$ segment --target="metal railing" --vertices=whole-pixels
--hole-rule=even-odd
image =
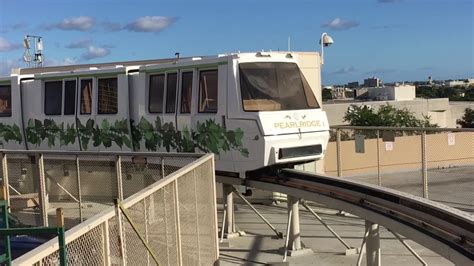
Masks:
[[[213,265],[218,259],[217,227],[214,166],[213,155],[181,155],[176,158],[186,158],[194,160],[180,168],[172,164],[169,155],[161,155],[157,158],[166,160],[165,165],[159,165],[158,170],[163,166],[175,169],[171,173],[120,202],[121,210],[127,213],[127,219],[123,219],[121,213],[114,206],[110,206],[86,221],[66,232],[67,263],[73,265],[79,264],[84,265],[156,265],[152,257],[156,257],[160,265]],[[13,261],[14,265],[56,265],[59,258],[57,240],[53,239],[48,242]],[[115,162],[117,166],[125,164],[124,157],[129,155],[122,154]],[[152,253],[150,255],[141,240],[145,240]],[[117,177],[124,170],[116,169]],[[134,229],[128,219],[134,223]]]
[[[109,206],[113,206],[114,198],[122,200],[192,162],[203,155],[170,153],[135,153],[119,152],[113,153],[89,152],[47,151],[12,151],[0,150],[0,157],[2,165],[0,173],[3,183],[7,188],[7,200],[11,209],[11,213],[17,216],[25,224],[33,226],[46,226],[55,219],[55,214],[48,214],[48,209],[61,207],[65,211],[66,227],[70,228],[100,212]]]
[[[471,197],[458,196],[461,194],[469,195],[474,186],[474,129],[464,128],[420,128],[386,127],[340,126],[332,126],[331,131],[331,138],[325,159],[325,171],[327,175],[348,177],[362,181],[392,188],[448,204],[454,207],[470,211],[474,211],[474,204]]]

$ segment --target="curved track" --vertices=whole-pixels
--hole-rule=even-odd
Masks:
[[[395,190],[339,178],[317,175],[290,169],[284,169],[276,175],[261,175],[254,179],[241,180],[244,185],[254,188],[284,193],[299,198],[324,204],[329,207],[342,210],[383,226],[393,231],[405,236],[435,252],[458,265],[472,265],[474,258],[474,215],[428,200]],[[223,183],[238,184],[228,178],[224,178]]]

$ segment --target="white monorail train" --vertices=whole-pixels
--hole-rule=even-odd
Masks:
[[[258,52],[254,53],[240,53],[208,57],[182,58],[102,64],[20,69],[13,71],[12,76],[0,78],[0,147],[6,149],[94,151],[152,151],[213,152],[216,156],[216,170],[221,173],[244,177],[253,171],[274,166],[289,166],[320,159],[324,155],[329,137],[327,117],[320,107],[320,75],[319,54],[310,52]]]

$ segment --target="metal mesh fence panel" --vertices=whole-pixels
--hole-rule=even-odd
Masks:
[[[132,225],[123,217],[122,222],[123,220],[124,240],[126,249],[126,258],[127,264],[147,265],[148,252],[147,251],[140,239],[132,228]],[[142,200],[126,210],[128,215],[132,221],[139,234],[144,238],[146,237],[145,227],[144,210],[144,205]]]
[[[110,256],[109,258],[112,265],[118,265],[122,264],[121,254],[120,243],[120,237],[119,239],[120,234],[119,232],[117,219],[118,218],[114,217],[108,220],[109,240],[109,248]]]
[[[178,180],[179,211],[179,217],[181,234],[182,256],[182,261],[184,265],[198,265],[200,260],[199,255],[199,239],[195,236],[199,236],[198,227],[199,224],[196,206],[197,201],[195,188],[196,184],[196,181],[194,177],[193,172],[189,172],[179,179]]]
[[[197,224],[199,247],[199,257],[201,265],[212,265],[217,259],[216,255],[216,250],[218,250],[216,241],[217,237],[217,229],[215,225],[216,217],[216,210],[209,207],[209,203],[213,201],[214,190],[215,188],[215,183],[212,177],[213,175],[212,162],[208,161],[194,170],[193,173],[196,184],[195,189],[196,193],[197,215]]]
[[[104,214],[107,218],[99,216],[90,221],[86,227],[75,229],[74,238],[70,239],[66,236],[67,262],[72,265],[104,265],[107,261],[112,265],[121,265],[124,259],[128,264],[147,265],[154,265],[153,259],[133,229],[132,223],[151,248],[153,254],[158,257],[160,265],[213,265],[218,256],[216,218],[214,193],[213,164],[209,157],[208,161],[192,168],[185,174],[173,177],[173,181],[157,189],[125,209],[133,223],[128,222],[122,215],[122,236],[119,227],[118,220],[113,213],[110,205]],[[134,191],[148,186],[167,175],[176,171],[201,156],[192,157],[170,156],[165,164],[158,156],[147,160],[145,164],[133,160],[132,155],[123,156],[120,165],[115,159],[119,157],[107,155],[102,156],[80,155],[78,165],[74,154],[70,157],[43,156],[44,171],[47,182],[47,191],[51,196],[50,202],[59,206],[71,203],[78,209],[78,202],[73,199],[80,196],[83,204],[99,204],[100,208],[96,206],[90,207],[89,215],[112,204],[114,198],[119,196],[117,177],[110,173],[140,175],[143,182],[123,194],[130,194]],[[24,260],[43,265],[59,265],[59,254],[57,250],[47,254],[40,253],[32,255]],[[148,167],[148,174],[143,174],[143,169],[136,169],[137,164]],[[26,158],[17,158],[11,164],[25,163]],[[75,183],[67,178],[77,175],[81,178],[75,178]],[[78,214],[74,213],[68,216],[75,218]],[[87,183],[95,182],[96,188]],[[121,170],[117,171],[116,165],[120,166]],[[86,180],[86,185],[78,182]],[[123,206],[128,206],[126,199]],[[122,247],[124,252],[122,257]]]
[[[157,181],[163,178],[161,160],[162,162],[163,157],[155,157],[133,156],[121,156],[121,165],[122,179],[124,198],[126,198]]]
[[[40,194],[39,181],[36,162],[35,161],[35,157],[31,156],[9,154],[7,164],[8,168],[10,192],[10,208],[12,214],[16,216],[25,224],[33,226],[41,226],[42,222],[41,213],[39,209],[40,203]]]
[[[474,181],[473,177],[474,169],[474,133],[470,132],[443,132],[432,134],[426,134],[426,153],[428,177],[428,195],[429,199],[441,202],[445,204],[472,212],[474,209],[474,200],[472,196],[466,198],[466,195],[471,195],[474,190]]]
[[[51,208],[62,208],[67,219],[65,219],[66,227],[69,228],[80,223],[80,210],[77,169],[75,156],[65,156],[59,157],[49,156],[45,156],[44,160],[44,167],[46,186],[49,202]],[[48,216],[50,223],[54,224],[56,217],[56,213],[49,213]]]
[[[149,199],[147,203],[148,209],[147,213],[148,223],[148,235],[149,243],[152,249],[158,256],[160,265],[178,265],[178,256],[177,223],[177,214],[175,196],[175,182],[174,182],[167,185],[160,190],[150,195]]]
[[[109,156],[103,155],[99,156],[95,155],[80,155],[79,160],[80,188],[83,208],[82,209],[84,218],[87,219],[109,207],[113,205],[113,200],[118,197],[118,191],[117,174],[115,164],[115,156]]]
[[[104,235],[102,224],[94,228],[70,243],[66,247],[67,257],[67,261],[69,265],[104,265],[104,242],[103,233]]]

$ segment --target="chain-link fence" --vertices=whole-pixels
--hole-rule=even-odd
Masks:
[[[90,153],[19,151],[0,151],[2,162],[1,176],[3,184],[8,185],[7,198],[11,207],[11,213],[18,217],[24,224],[34,226],[46,226],[56,219],[55,208],[63,208],[65,215],[66,229],[76,225],[98,213],[112,205],[115,198],[124,199],[194,161],[202,155],[157,153]]]
[[[381,185],[447,204],[470,212],[474,211],[474,199],[471,194],[474,189],[474,130],[470,129],[430,128],[401,128],[367,127],[336,126],[331,128],[331,138],[324,161],[326,174],[334,176],[348,177],[369,183]]]
[[[140,181],[146,183],[156,179],[160,179],[141,191],[129,197],[122,202],[125,211],[140,235],[148,244],[152,252],[158,259],[159,265],[212,265],[218,260],[217,228],[214,165],[212,155],[206,155],[198,159],[192,157],[172,156],[163,156],[165,161],[157,157],[151,168],[150,172],[131,171],[133,163],[133,158],[124,156],[117,163],[123,167],[117,171],[123,174],[128,171],[134,178],[143,177]],[[73,228],[66,232],[66,238],[67,262],[73,265],[155,265],[154,260],[132,228],[132,224],[128,222],[118,208],[109,206],[98,215]],[[14,261],[14,265],[59,265],[59,257],[57,239],[53,239],[48,242]],[[158,175],[152,174],[154,170],[165,175],[163,179]],[[186,161],[190,162],[185,168],[178,166]],[[124,194],[133,192],[133,188],[129,188],[128,193],[124,188]],[[131,167],[124,167],[127,163]],[[135,189],[139,190],[138,184]]]

